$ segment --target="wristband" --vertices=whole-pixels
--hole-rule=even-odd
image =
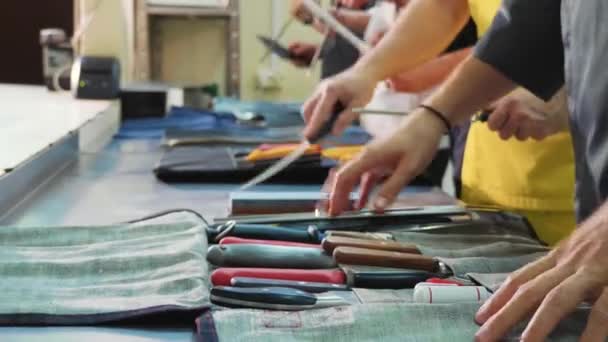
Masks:
[[[441,120],[445,126],[448,132],[451,130],[451,125],[449,121],[443,113],[432,107],[427,105],[422,104],[417,107],[425,109]]]

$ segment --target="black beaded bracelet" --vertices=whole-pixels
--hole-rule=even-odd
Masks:
[[[442,121],[446,128],[449,133],[451,129],[451,125],[449,121],[443,113],[432,107],[427,105],[422,104],[417,107],[422,108],[423,108],[427,110],[433,114]]]

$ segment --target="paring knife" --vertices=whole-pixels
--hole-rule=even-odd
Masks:
[[[341,113],[346,108],[338,101],[334,106],[330,117],[315,135],[309,139],[304,139],[301,143],[299,147],[263,172],[239,188],[239,191],[241,191],[263,182],[273,176],[287,167],[302,156],[311,144],[317,143],[331,132],[333,126]]]
[[[339,284],[334,284],[318,282],[297,281],[285,280],[270,279],[246,277],[236,277],[231,279],[231,285],[235,287],[284,287],[293,288],[312,293],[319,293],[331,291],[349,291],[350,289],[347,285]]]
[[[317,244],[305,243],[294,242],[274,240],[247,239],[243,238],[229,236],[221,239],[219,243],[220,246],[224,245],[247,244],[265,245],[284,246],[300,247],[313,248],[321,248],[321,245]]]
[[[211,289],[210,300],[215,304],[233,307],[240,307],[290,311],[293,310],[302,310],[351,305],[342,298],[334,295],[317,295],[292,288],[278,287],[252,288],[244,288],[219,286]]]
[[[233,278],[242,277],[268,279],[328,283],[345,285],[349,287],[374,288],[381,289],[391,289],[412,288],[417,284],[425,281],[430,278],[439,276],[438,274],[419,270],[415,270],[349,265],[342,265],[341,269],[319,270],[287,269],[255,268],[217,268],[211,275],[211,281],[213,285],[230,286]]]
[[[256,267],[279,268],[320,269],[326,269],[335,268],[336,264],[333,258],[321,249],[316,248],[285,246],[262,245],[250,244],[238,244],[234,245],[210,246],[207,253],[207,261],[216,266],[223,267]]]
[[[338,236],[330,235],[323,239],[322,244],[323,249],[330,254],[333,253],[336,248],[341,247],[354,247],[390,251],[394,251],[403,253],[422,254],[414,244],[405,244],[394,241],[382,240],[373,240]]]
[[[439,269],[439,264],[437,260],[431,257],[417,254],[406,253],[351,247],[338,247],[333,252],[333,256],[336,262],[342,264],[375,266],[413,269],[422,270],[430,272],[437,272]]]

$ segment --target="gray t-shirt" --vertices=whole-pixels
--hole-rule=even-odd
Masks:
[[[608,12],[608,3],[604,0],[505,0],[490,29],[476,47],[475,54],[481,60],[493,66],[509,78],[546,100],[566,82],[570,114],[570,126],[574,147],[576,163],[576,208],[578,221],[584,220],[608,198],[608,69],[605,64],[608,60]]]

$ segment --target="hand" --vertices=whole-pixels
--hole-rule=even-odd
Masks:
[[[387,32],[388,31],[380,31],[375,33],[374,33],[369,40],[369,42],[372,46],[376,46],[381,40]]]
[[[516,90],[516,91],[504,97],[496,102],[490,107],[491,113],[487,123],[489,128],[494,131],[497,131],[502,139],[507,140],[514,136],[518,140],[522,141],[532,138],[536,140],[541,140],[551,135],[563,130],[563,121],[558,115],[551,115],[539,108],[544,106],[544,104],[537,104],[540,100],[535,99],[532,95],[523,90]]]
[[[400,127],[393,135],[377,140],[372,141],[359,156],[349,162],[336,173],[331,188],[328,211],[330,215],[338,215],[348,207],[349,201],[349,195],[354,187],[361,182],[359,207],[363,206],[367,201],[371,189],[379,178],[385,175],[390,175],[380,188],[373,203],[374,210],[381,212],[393,202],[403,187],[423,171],[431,162],[437,150],[442,135],[445,129],[443,122],[423,109],[418,109],[404,119]]]
[[[332,108],[339,100],[346,109],[341,113],[333,128],[332,133],[338,136],[358,115],[352,112],[353,108],[365,106],[371,98],[376,85],[376,81],[367,77],[361,73],[351,70],[347,71],[325,80],[318,86],[314,94],[304,103],[303,110],[303,115],[307,125],[303,134],[307,137],[314,135],[330,117]]]
[[[368,2],[368,0],[339,0],[338,3],[344,7],[354,9],[362,9]]]
[[[294,58],[290,58],[291,63],[299,67],[305,67],[310,65],[312,59],[316,52],[319,47],[314,44],[299,42],[294,42],[289,45],[288,49],[291,54]]]
[[[476,335],[476,341],[495,341],[505,335],[512,326],[535,311],[533,316],[522,335],[522,341],[544,341],[562,318],[575,309],[578,304],[586,300],[595,301],[588,319],[586,328],[581,337],[582,342],[605,341],[608,336],[608,255],[608,205],[604,205],[598,212],[585,222],[567,239],[545,257],[513,273],[503,285],[482,307],[476,315],[476,321],[483,325]]]

